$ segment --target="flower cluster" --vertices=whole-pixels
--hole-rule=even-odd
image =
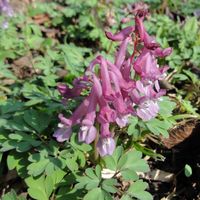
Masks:
[[[13,17],[14,13],[12,8],[9,3],[8,0],[0,0],[0,13],[1,13],[5,16],[9,18]],[[9,21],[5,20],[2,25],[2,28],[6,29],[7,27],[8,29],[8,22]]]
[[[64,85],[59,85],[58,89],[65,100],[69,98],[73,98],[80,95],[83,89],[89,89],[89,94],[80,105],[73,113],[71,117],[67,119],[62,114],[58,115],[61,122],[58,127],[53,136],[56,137],[57,141],[62,142],[69,139],[71,135],[73,126],[79,124],[80,128],[78,135],[79,141],[91,144],[95,139],[98,139],[97,145],[97,149],[100,155],[103,156],[112,154],[115,148],[115,141],[113,138],[114,134],[111,130],[111,124],[116,124],[121,128],[127,125],[129,116],[133,115],[137,116],[143,120],[147,121],[153,118],[158,114],[159,108],[158,103],[159,97],[165,94],[164,90],[160,89],[159,82],[163,78],[168,67],[159,67],[157,63],[157,57],[164,57],[170,54],[172,50],[171,48],[161,49],[158,43],[146,32],[143,21],[147,13],[146,9],[138,9],[135,15],[135,26],[129,26],[117,33],[106,32],[107,38],[120,43],[119,48],[115,55],[114,64],[100,55],[95,58],[90,64],[85,73],[85,76],[74,81],[74,87],[71,89]],[[128,53],[128,46],[128,45],[134,44],[133,54]],[[98,131],[96,127],[99,127]]]

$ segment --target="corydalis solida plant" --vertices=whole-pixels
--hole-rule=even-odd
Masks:
[[[114,133],[110,131],[110,127],[111,123],[117,125],[121,128],[127,125],[129,116],[133,115],[137,116],[143,120],[147,121],[157,116],[159,110],[158,101],[161,96],[165,94],[165,91],[159,87],[159,80],[163,79],[164,75],[168,68],[167,66],[159,67],[157,63],[157,58],[168,56],[172,50],[171,48],[161,49],[159,44],[147,33],[143,23],[144,19],[147,14],[147,10],[139,8],[140,9],[135,9],[135,26],[129,26],[114,35],[110,32],[106,32],[107,39],[120,43],[119,48],[115,55],[114,64],[100,55],[93,60],[86,71],[84,77],[76,79],[74,82],[74,86],[71,90],[65,85],[62,84],[58,85],[58,89],[65,101],[69,98],[73,98],[80,95],[83,89],[89,89],[89,94],[74,112],[71,117],[67,119],[62,114],[58,115],[61,122],[58,127],[53,136],[56,137],[57,141],[62,142],[69,139],[72,133],[72,126],[79,124],[80,126],[78,137],[80,142],[91,143],[98,137],[97,149],[100,155],[100,156],[111,155],[115,148]],[[127,50],[129,45],[134,44],[133,53],[129,55]],[[98,67],[97,73],[93,68]],[[100,127],[98,131],[96,126]],[[134,77],[130,74],[134,73]]]

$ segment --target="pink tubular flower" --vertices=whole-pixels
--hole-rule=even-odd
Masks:
[[[102,86],[102,88],[103,94],[106,99],[113,99],[113,92],[112,88],[109,74],[108,69],[107,63],[105,59],[101,58],[101,70],[100,68],[101,72]]]
[[[82,122],[82,127],[81,125],[80,130],[78,136],[80,142],[84,142],[88,144],[92,143],[95,139],[97,134],[97,130],[94,125],[90,123],[91,122],[85,120],[85,121]]]
[[[140,107],[138,107],[136,112],[138,117],[139,117],[145,121],[151,120],[152,119],[156,117],[159,111],[159,107],[157,102],[152,100],[147,100],[145,101],[138,106]]]
[[[151,119],[156,117],[159,111],[158,100],[159,97],[164,94],[165,91],[161,90],[157,91],[159,92],[154,91],[153,86],[151,85],[144,86],[142,82],[141,81],[137,81],[136,84],[136,89],[134,89],[131,95],[134,103],[133,104],[136,108],[136,115],[145,121],[147,121]]]
[[[111,134],[109,130],[109,124],[107,123],[102,123],[101,126],[101,135],[99,140],[97,144],[97,149],[101,157],[105,156],[106,155],[112,155],[113,151],[114,153],[115,147],[115,142],[113,138],[112,139]]]
[[[69,119],[65,118],[62,114],[59,114],[59,118],[61,122],[58,126],[59,128],[54,132],[53,136],[56,137],[57,141],[59,142],[63,142],[69,139],[71,135],[72,130],[72,126],[80,123],[82,118],[85,114],[87,110],[89,103],[88,98],[86,98],[79,107],[75,110],[73,114]]]
[[[59,129],[56,130],[53,135],[56,139],[58,142],[63,142],[67,140],[69,140],[70,137],[72,133],[72,131],[71,127],[68,127],[61,123],[59,124],[58,125]]]
[[[82,142],[84,141],[85,143],[89,144],[93,142],[96,137],[97,131],[95,127],[94,128],[94,124],[96,116],[96,115],[97,97],[94,90],[92,90],[89,100],[89,104],[87,109],[87,113],[85,117],[82,121],[81,123],[81,127],[78,135],[79,137],[79,141]]]
[[[169,56],[172,52],[172,47],[171,49],[170,47],[165,49],[157,48],[153,51],[153,54],[157,57],[164,57]]]
[[[115,149],[116,144],[115,143],[114,139],[111,137],[107,137],[103,138],[100,138],[97,144],[97,149],[101,157],[108,155],[112,155]]]
[[[132,32],[133,34],[133,32],[135,28],[134,26],[130,26],[128,27],[127,27],[121,30],[120,32],[113,35],[111,32],[105,32],[106,35],[108,39],[115,41],[122,41],[126,39]]]
[[[61,114],[59,114],[59,118],[61,122],[61,123],[58,124],[58,126],[59,128],[55,131],[53,135],[56,139],[59,142],[63,142],[69,139],[72,133],[71,124],[72,126],[72,121],[66,118]]]
[[[141,76],[142,80],[152,82],[162,79],[165,72],[167,71],[168,67],[160,68],[159,67],[157,63],[156,57],[153,55],[151,51],[148,51],[145,47],[142,51],[142,52],[138,58],[136,60],[134,64],[134,68],[137,73]]]
[[[115,64],[115,65],[117,68],[121,68],[122,65],[126,57],[127,47],[130,40],[130,37],[128,37],[124,39],[121,43],[119,50],[116,55]]]
[[[69,100],[68,99],[80,96],[81,93],[84,88],[85,90],[88,86],[88,80],[86,76],[79,78],[74,80],[73,83],[73,88],[69,88],[67,85],[63,84],[62,83],[58,84],[57,88],[60,93],[65,100]]]

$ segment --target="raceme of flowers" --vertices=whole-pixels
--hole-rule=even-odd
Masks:
[[[89,90],[89,94],[74,112],[70,118],[65,118],[63,114],[59,114],[60,123],[58,124],[58,128],[53,135],[59,142],[63,142],[69,139],[72,133],[72,127],[79,124],[80,128],[78,134],[78,138],[80,142],[84,142],[88,144],[92,143],[96,139],[98,141],[96,146],[100,156],[111,155],[115,148],[114,132],[111,131],[111,125],[116,124],[121,128],[127,125],[129,116],[137,116],[146,122],[157,116],[159,109],[158,101],[161,96],[165,94],[165,90],[159,88],[159,80],[163,79],[168,68],[167,66],[161,67],[157,64],[157,58],[167,56],[172,52],[172,48],[161,49],[159,44],[146,31],[143,22],[148,10],[142,9],[136,9],[135,18],[135,26],[129,26],[114,35],[110,32],[105,32],[108,39],[119,43],[119,48],[115,55],[114,64],[100,55],[95,58],[90,64],[86,71],[84,76],[75,80],[73,89],[63,84],[58,85],[58,89],[65,101],[70,98],[78,97],[84,89]],[[129,55],[128,50],[129,43],[134,45],[133,53]]]

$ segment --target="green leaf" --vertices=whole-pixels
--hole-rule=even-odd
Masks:
[[[130,196],[138,198],[140,200],[153,200],[153,198],[151,194],[145,191],[145,190],[148,186],[149,185],[141,180],[139,180],[137,181],[130,186],[127,192]]]
[[[139,172],[147,172],[149,169],[148,165],[145,160],[142,159],[142,153],[138,151],[134,150],[132,150],[128,152],[121,157],[118,164],[118,169],[120,169],[120,171],[124,170],[129,169]]]
[[[51,175],[50,175],[53,180],[53,181],[55,185],[61,182],[63,178],[66,174],[66,172],[60,169],[55,170]]]
[[[118,168],[122,175],[125,180],[137,179],[138,178],[136,172],[145,172],[149,171],[149,167],[147,163],[143,158],[142,160],[142,153],[138,151],[134,150],[132,150],[128,152],[121,157],[118,164]],[[131,172],[132,170],[132,174]]]
[[[31,163],[27,168],[28,172],[28,174],[35,176],[37,176],[44,172],[47,165],[48,165],[49,161],[48,159],[43,159],[35,163]]]
[[[124,194],[120,200],[132,200],[134,199],[130,196],[126,194]]]
[[[117,164],[112,156],[106,156],[104,157],[103,158],[103,159],[105,163],[106,168],[110,169],[111,170],[116,171],[117,167]]]
[[[48,176],[45,178],[44,185],[47,196],[50,196],[53,191],[54,185],[54,181],[52,177],[50,176]]]
[[[12,190],[4,195],[3,194],[2,200],[17,200],[17,196],[16,192],[12,189]]]
[[[195,38],[196,34],[197,36],[198,28],[198,22],[196,17],[191,17],[187,19],[185,24],[183,28],[184,32],[186,36],[189,41],[194,38]]]
[[[78,189],[84,188],[88,190],[90,190],[94,188],[98,187],[101,179],[101,169],[99,165],[97,165],[95,169],[95,170],[91,168],[86,169],[85,174],[85,176],[78,176],[77,179],[78,185],[77,183],[75,187]]]
[[[9,170],[13,170],[17,165],[19,161],[19,159],[17,159],[16,160],[15,155],[11,154],[9,154],[7,158],[7,165]]]
[[[93,189],[86,194],[83,199],[84,200],[94,200],[94,196],[96,200],[104,200],[105,198],[104,199],[104,194],[102,190],[99,188],[95,188]]]
[[[160,120],[155,118],[151,120],[147,122],[146,121],[146,125],[149,130],[156,135],[160,135],[160,134],[164,136],[164,137],[168,137],[169,133],[168,135],[168,129],[172,127],[172,123],[168,122],[170,121],[164,120]]]
[[[63,45],[60,45],[63,55],[64,61],[66,65],[67,70],[69,70],[71,74],[78,76],[81,73],[79,72],[83,72],[84,60],[85,60],[84,55],[86,53],[90,51],[89,49],[85,48],[81,48],[76,46],[72,44]],[[85,21],[84,22],[85,24]]]
[[[11,100],[9,100],[3,105],[1,105],[0,110],[2,113],[3,114],[9,113],[13,113],[17,111],[22,110],[24,106],[24,103],[20,102],[16,102]]]
[[[26,200],[26,198],[22,196],[17,196],[16,192],[14,191],[16,190],[11,189],[11,191],[7,193],[2,196],[2,200]]]
[[[37,200],[49,200],[49,197],[46,192],[44,187],[44,183],[45,179],[44,175],[36,178],[32,177],[31,176],[25,179],[25,181],[29,188],[28,187],[28,192],[31,197]]]
[[[41,133],[44,129],[48,127],[50,118],[49,117],[46,113],[42,112],[39,112],[35,110],[28,110],[30,111],[25,111],[24,116],[24,120],[25,122],[39,133]]]
[[[139,134],[139,130],[136,128],[137,122],[138,124],[138,118],[136,117],[131,117],[129,121],[130,124],[127,131],[128,133],[128,135],[134,135],[135,138],[137,138]]]
[[[28,188],[28,192],[31,197],[37,200],[49,200],[48,196],[47,195],[44,190],[44,189],[37,188],[31,187],[32,188]]]
[[[102,190],[100,189],[102,188],[95,188],[91,190],[84,196],[83,200],[94,200],[94,196],[96,200],[111,200],[113,199],[110,194]]]
[[[66,163],[68,168],[72,171],[77,171],[78,169],[78,165],[76,161],[78,159],[75,157],[71,157],[73,158],[67,158],[67,162]]]
[[[108,180],[104,180],[102,183],[102,189],[103,189],[108,192],[111,193],[116,193],[117,191],[116,187],[113,186],[116,185],[117,185],[117,180],[115,179],[106,179]]]
[[[103,159],[105,163],[106,168],[110,169],[111,170],[116,171],[117,169],[117,164],[119,160],[123,153],[123,148],[122,146],[118,146],[115,150],[113,154],[111,155],[113,156],[107,156],[103,157]]]
[[[123,171],[121,171],[121,174],[124,180],[130,180],[134,181],[138,179],[139,177],[136,172],[132,170],[127,169]]]
[[[172,111],[175,109],[176,105],[176,103],[172,101],[171,101],[169,97],[162,97],[162,99],[163,100],[159,101],[159,109],[160,107],[159,114],[164,118],[166,118],[172,115]]]
[[[184,172],[186,177],[190,177],[192,174],[192,169],[190,165],[186,164],[184,168]]]

